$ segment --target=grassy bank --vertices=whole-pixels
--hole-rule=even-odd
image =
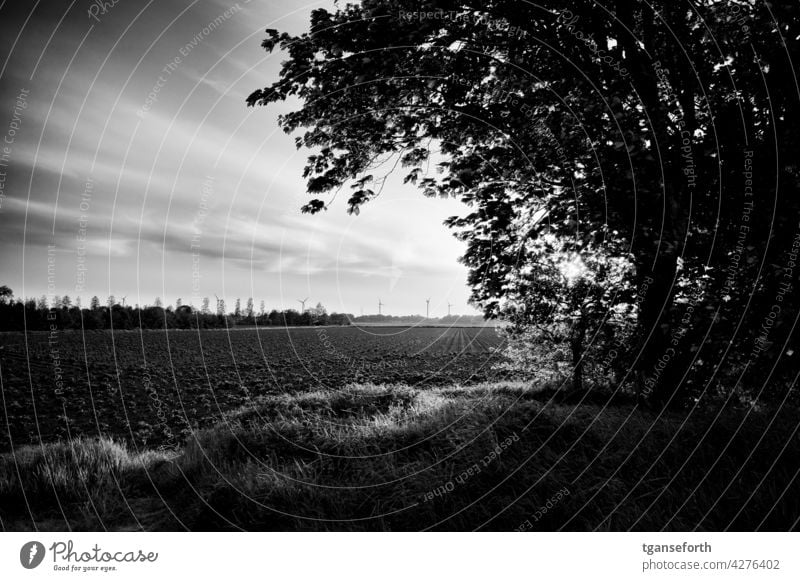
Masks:
[[[84,440],[22,448],[0,457],[0,516],[4,529],[149,530],[420,530],[556,530],[692,530],[784,530],[795,527],[800,511],[798,416],[796,410],[756,414],[734,410],[661,416],[626,404],[553,403],[550,395],[513,384],[484,385],[419,391],[403,386],[354,386],[341,390],[262,398],[230,415],[226,423],[200,432],[178,452],[135,451],[109,440]]]

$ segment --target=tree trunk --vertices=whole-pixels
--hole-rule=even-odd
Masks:
[[[572,375],[572,387],[573,391],[583,391],[583,385],[584,364],[583,355],[583,348],[586,332],[585,323],[582,318],[576,322],[570,337],[570,344],[572,359],[573,370]]]
[[[682,170],[681,140],[669,133],[671,103],[665,103],[660,93],[654,60],[664,59],[662,71],[682,70],[680,55],[660,54],[652,44],[653,34],[643,34],[644,51],[631,38],[629,30],[633,30],[637,18],[641,19],[643,30],[648,33],[656,28],[657,16],[651,8],[640,8],[638,14],[623,0],[617,0],[616,5],[621,24],[620,41],[625,51],[627,68],[631,73],[631,79],[652,123],[653,138],[661,144],[662,158],[659,163],[664,176],[653,173],[654,178],[644,189],[650,194],[641,198],[639,210],[641,230],[638,234],[639,243],[637,261],[639,308],[637,325],[639,358],[635,366],[638,394],[657,404],[666,403],[676,387],[675,363],[671,355],[670,332],[678,260],[688,225],[686,210],[687,182]],[[676,79],[664,73],[665,80],[671,84],[680,101],[687,132],[691,135],[696,123],[694,107],[693,87],[676,84]]]
[[[636,367],[638,397],[660,406],[667,401],[674,387],[670,371],[672,369],[670,353],[670,317],[674,300],[674,286],[677,270],[677,253],[673,251],[661,251],[654,261],[651,256],[648,265],[640,264],[640,292],[644,293],[640,304],[637,323],[639,339],[639,358]]]

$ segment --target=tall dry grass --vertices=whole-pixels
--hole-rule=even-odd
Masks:
[[[181,530],[520,530],[724,530],[784,530],[796,527],[800,511],[800,445],[796,410],[750,413],[734,410],[675,413],[661,416],[625,403],[554,403],[551,392],[533,390],[521,384],[505,383],[420,391],[404,386],[351,386],[346,389],[260,398],[229,416],[217,427],[198,432],[175,454],[132,450],[123,444],[106,440],[80,440],[23,448],[0,457],[0,518],[5,529],[88,530],[117,529]]]

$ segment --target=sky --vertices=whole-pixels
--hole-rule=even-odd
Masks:
[[[301,173],[309,151],[295,149],[294,138],[278,128],[277,116],[298,106],[297,101],[256,108],[245,107],[246,96],[276,80],[284,53],[268,53],[260,46],[268,27],[296,34],[306,30],[312,8],[334,8],[331,1],[307,3],[285,0],[215,1],[104,2],[9,2],[0,3],[0,216],[0,281],[21,297],[79,295],[86,306],[91,296],[125,298],[127,304],[175,303],[176,298],[199,307],[203,296],[224,298],[229,306],[238,297],[265,301],[267,308],[298,308],[298,298],[321,303],[330,311],[373,314],[382,300],[384,314],[425,314],[425,298],[431,298],[431,316],[445,315],[449,301],[453,313],[475,314],[468,304],[467,269],[457,261],[465,248],[441,222],[451,215],[463,215],[466,209],[457,201],[426,198],[398,175],[389,179],[380,197],[364,206],[359,216],[347,215],[344,200],[314,217],[299,212],[309,199]]]

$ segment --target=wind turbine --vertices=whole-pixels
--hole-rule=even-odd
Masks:
[[[378,314],[381,315],[382,313],[382,306],[385,306],[381,301],[380,297],[378,300],[378,310],[379,310]]]
[[[453,305],[454,307],[454,305],[448,302],[447,304],[448,312],[448,318],[451,314],[451,312],[450,310]]]
[[[429,310],[430,298],[427,298],[426,301],[426,319],[430,318],[429,317]]]
[[[305,304],[309,297],[304,298],[306,299],[300,300],[298,298],[297,302],[300,302],[302,307],[301,314],[305,313]]]
[[[124,308],[125,304],[125,303],[127,296],[123,296],[122,299],[122,305]]]

